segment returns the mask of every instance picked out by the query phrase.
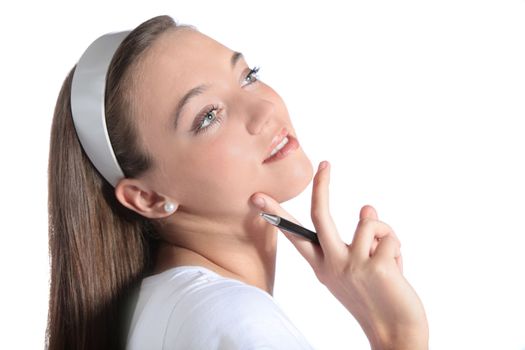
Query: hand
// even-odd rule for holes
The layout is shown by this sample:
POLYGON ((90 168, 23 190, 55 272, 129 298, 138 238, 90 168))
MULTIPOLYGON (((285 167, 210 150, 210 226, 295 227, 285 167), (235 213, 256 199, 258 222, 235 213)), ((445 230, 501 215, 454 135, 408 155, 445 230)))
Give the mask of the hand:
MULTIPOLYGON (((330 166, 327 161, 325 169, 320 166, 314 177, 312 194, 311 217, 320 241, 320 246, 300 236, 281 230, 311 266, 316 276, 356 319, 362 327, 370 342, 372 349, 428 349, 428 324, 422 303, 416 293, 402 274, 402 259, 400 251, 400 243, 393 230, 385 223, 380 221, 374 208, 367 205, 362 207, 358 224, 351 245, 343 242, 330 215, 328 193, 330 166)), ((257 193, 252 196, 252 200, 258 197, 263 198, 265 203, 258 207, 266 212, 278 215, 303 226, 280 206, 273 198, 263 193, 257 193)))

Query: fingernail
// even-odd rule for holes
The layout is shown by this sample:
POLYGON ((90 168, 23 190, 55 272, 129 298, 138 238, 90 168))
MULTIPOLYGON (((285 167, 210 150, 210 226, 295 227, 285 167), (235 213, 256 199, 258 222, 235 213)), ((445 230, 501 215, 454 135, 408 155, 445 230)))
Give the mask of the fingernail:
POLYGON ((265 201, 262 197, 258 196, 257 196, 252 199, 252 200, 255 205, 262 209, 265 205, 265 201))
POLYGON ((327 167, 328 163, 327 161, 322 161, 319 165, 318 171, 319 170, 323 169, 327 167))

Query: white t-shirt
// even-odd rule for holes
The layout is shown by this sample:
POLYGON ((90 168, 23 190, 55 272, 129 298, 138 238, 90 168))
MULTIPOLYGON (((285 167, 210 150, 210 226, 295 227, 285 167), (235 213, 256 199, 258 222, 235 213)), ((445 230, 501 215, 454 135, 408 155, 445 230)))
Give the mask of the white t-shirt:
POLYGON ((206 268, 199 266, 178 266, 143 279, 140 288, 127 339, 127 350, 180 350, 260 350, 265 349, 308 350, 314 349, 290 321, 270 294, 261 289, 238 280, 226 278, 206 268))

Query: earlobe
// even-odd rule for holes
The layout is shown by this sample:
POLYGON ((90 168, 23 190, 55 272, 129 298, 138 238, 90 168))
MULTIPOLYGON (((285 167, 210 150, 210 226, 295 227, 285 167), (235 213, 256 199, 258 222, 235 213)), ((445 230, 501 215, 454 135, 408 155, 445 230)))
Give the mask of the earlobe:
POLYGON ((166 217, 174 212, 177 206, 168 200, 164 197, 142 185, 142 184, 139 180, 135 179, 124 178, 119 181, 115 188, 115 195, 119 202, 130 210, 132 210, 145 217, 153 219, 166 217), (172 203, 167 209, 170 209, 169 213, 166 209, 164 205, 168 202, 172 203))
POLYGON ((167 201, 164 205, 164 210, 165 212, 170 214, 174 212, 176 208, 175 204, 169 201, 167 201))

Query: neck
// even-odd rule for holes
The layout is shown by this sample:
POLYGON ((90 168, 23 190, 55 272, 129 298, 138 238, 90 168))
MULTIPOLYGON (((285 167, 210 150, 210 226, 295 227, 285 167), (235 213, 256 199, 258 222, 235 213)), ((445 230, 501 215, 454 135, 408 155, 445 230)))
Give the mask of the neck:
POLYGON ((181 211, 162 227, 161 235, 163 239, 158 249, 154 271, 155 274, 177 266, 193 265, 206 267, 224 277, 235 279, 259 288, 272 295, 275 277, 275 270, 277 239, 277 229, 263 220, 257 212, 251 213, 248 219, 240 225, 224 222, 196 220, 195 216, 181 211))

